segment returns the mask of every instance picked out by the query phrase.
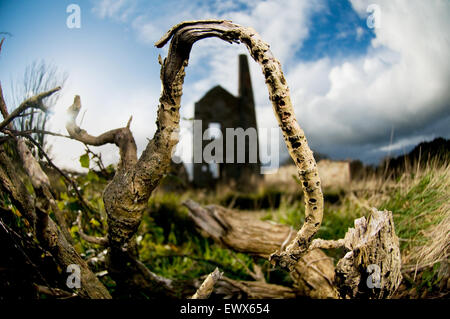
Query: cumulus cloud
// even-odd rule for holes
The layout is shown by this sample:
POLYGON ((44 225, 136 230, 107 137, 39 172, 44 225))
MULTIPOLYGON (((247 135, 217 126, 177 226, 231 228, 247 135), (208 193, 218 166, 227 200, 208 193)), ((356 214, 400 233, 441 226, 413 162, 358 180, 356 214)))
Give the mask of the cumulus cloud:
MULTIPOLYGON (((402 140, 402 145, 417 143, 422 131, 441 118, 449 115, 450 94, 448 88, 450 74, 449 61, 450 38, 447 31, 450 26, 448 15, 450 7, 448 2, 396 1, 377 1, 381 11, 381 28, 375 29, 375 36, 366 55, 358 58, 341 61, 327 62, 328 73, 317 67, 324 61, 316 61, 307 70, 308 78, 323 82, 328 89, 326 93, 316 93, 312 90, 305 90, 306 85, 302 83, 305 69, 302 64, 287 74, 293 90, 297 114, 314 144, 325 151, 333 149, 336 144, 353 147, 365 144, 378 145, 389 142, 391 129, 395 130, 397 138, 402 140)), ((367 16, 366 9, 371 1, 355 1, 351 4, 362 17, 367 16)), ((445 135, 450 133, 448 128, 441 133, 445 135)))
MULTIPOLYGON (((335 58, 331 56, 314 61, 305 62, 297 60, 294 53, 301 48, 302 42, 308 35, 309 17, 322 8, 321 2, 313 8, 300 1, 285 2, 283 6, 272 1, 259 3, 248 12, 230 12, 226 16, 239 23, 253 26, 272 47, 274 54, 281 61, 290 86, 293 101, 299 121, 304 128, 313 147, 319 151, 340 157, 359 157, 370 162, 375 162, 385 155, 389 145, 391 132, 394 132, 394 142, 403 146, 399 150, 412 146, 424 139, 429 139, 440 135, 449 136, 448 119, 450 112, 450 94, 448 87, 450 74, 449 61, 450 40, 448 35, 450 4, 443 1, 380 1, 376 2, 381 10, 381 28, 374 29, 375 35, 365 55, 335 58), (429 133, 432 127, 440 130, 429 133), (436 127, 435 122, 441 122, 445 123, 436 127)), ((199 94, 218 82, 233 93, 236 89, 237 66, 234 61, 238 50, 211 42, 210 47, 202 48, 200 61, 204 62, 203 56, 208 58, 209 74, 194 85, 199 94)), ((258 111, 258 124, 263 127, 277 126, 268 102, 265 85, 258 66, 254 62, 251 68, 258 111)), ((356 28, 355 33, 359 38, 366 27, 367 8, 373 1, 355 1, 351 4, 361 17, 364 24, 356 28)))
POLYGON ((96 14, 99 18, 109 18, 117 20, 122 22, 126 22, 130 16, 134 13, 136 4, 135 0, 102 0, 95 3, 94 7, 92 8, 92 12, 96 14))
MULTIPOLYGON (((290 88, 297 117, 314 149, 337 158, 359 158, 373 163, 389 152, 402 151, 424 139, 430 139, 440 135, 450 137, 450 92, 448 88, 450 78, 449 55, 450 3, 446 1, 426 1, 352 0, 351 5, 361 18, 361 25, 356 25, 351 36, 358 42, 369 32, 374 32, 374 37, 364 54, 334 57, 331 51, 319 59, 306 61, 300 60, 296 53, 302 50, 304 41, 308 38, 313 16, 327 13, 327 3, 323 1, 251 1, 244 4, 238 1, 228 1, 206 5, 185 1, 177 2, 177 10, 168 12, 161 10, 156 14, 135 9, 135 2, 122 0, 104 0, 93 9, 99 17, 127 21, 132 27, 139 42, 151 44, 161 36, 170 26, 183 20, 209 18, 225 18, 246 26, 251 26, 269 43, 274 54, 281 62, 290 88), (366 26, 367 8, 373 2, 381 9, 381 27, 371 31, 366 26), (391 144, 391 132, 394 138, 391 144)), ((218 84, 237 95, 237 77, 238 73, 237 54, 246 52, 245 46, 232 46, 215 39, 206 39, 193 48, 186 78, 182 103, 182 116, 189 118, 193 116, 194 103, 209 89, 218 84)), ((268 128, 277 126, 261 71, 257 64, 250 60, 250 65, 257 109, 258 126, 268 128)), ((148 129, 135 131, 140 150, 145 146, 148 129)), ((182 121, 186 136, 183 140, 190 144, 189 121, 182 121)), ((144 105, 150 96, 136 100, 136 105, 144 105)), ((269 143, 270 137, 260 135, 260 143, 269 143)), ((286 150, 282 148, 282 157, 287 157, 286 150)), ((156 92, 152 92, 151 97, 156 102, 156 92)), ((140 114, 143 108, 137 107, 136 112, 140 114)), ((183 148, 189 152, 191 147, 187 145, 183 148)), ((116 114, 119 119, 123 120, 123 115, 116 114)), ((190 155, 184 155, 184 160, 188 160, 190 155)))

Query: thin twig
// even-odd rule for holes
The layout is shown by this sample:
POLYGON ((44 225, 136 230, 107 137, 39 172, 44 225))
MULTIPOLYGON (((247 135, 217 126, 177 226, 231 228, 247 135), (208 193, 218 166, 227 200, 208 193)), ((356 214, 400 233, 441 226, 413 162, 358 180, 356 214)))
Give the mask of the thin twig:
POLYGON ((76 194, 78 198, 84 207, 92 213, 98 213, 88 205, 82 196, 78 189, 78 185, 60 169, 53 162, 46 153, 38 142, 34 140, 31 136, 27 135, 24 136, 31 141, 38 149, 44 156, 48 162, 53 168, 57 170, 60 175, 68 182, 70 183, 76 194))

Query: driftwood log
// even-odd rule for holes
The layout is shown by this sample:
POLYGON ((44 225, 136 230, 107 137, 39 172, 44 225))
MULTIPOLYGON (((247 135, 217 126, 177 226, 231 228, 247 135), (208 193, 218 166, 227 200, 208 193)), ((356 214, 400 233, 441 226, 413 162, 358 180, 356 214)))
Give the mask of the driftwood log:
MULTIPOLYGON (((287 225, 275 224, 267 221, 263 221, 245 214, 214 205, 203 207, 190 199, 183 203, 189 210, 189 216, 203 235, 210 238, 227 248, 240 252, 267 258, 275 251, 282 250, 291 238, 295 236, 295 230, 287 225)), ((290 273, 294 282, 295 294, 299 296, 305 296, 313 298, 338 298, 338 293, 334 286, 334 266, 332 260, 321 249, 312 249, 300 259, 290 273)), ((262 295, 261 290, 265 288, 269 290, 270 286, 254 282, 250 285, 259 285, 260 295, 262 295)), ((293 296, 292 291, 285 295, 293 296)), ((285 294, 284 290, 279 292, 285 294)), ((274 292, 265 292, 272 294, 274 292)))

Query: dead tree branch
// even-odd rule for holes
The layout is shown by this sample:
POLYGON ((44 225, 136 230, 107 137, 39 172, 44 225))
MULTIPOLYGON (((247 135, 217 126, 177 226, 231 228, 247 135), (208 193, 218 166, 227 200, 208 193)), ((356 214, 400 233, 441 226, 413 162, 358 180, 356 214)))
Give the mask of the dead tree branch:
POLYGON ((135 142, 130 130, 129 127, 131 118, 126 127, 113 130, 104 133, 96 137, 89 134, 84 130, 79 127, 76 123, 76 119, 81 109, 81 103, 80 98, 77 94, 74 99, 74 103, 69 107, 68 111, 69 119, 66 124, 66 129, 71 137, 85 144, 95 146, 99 146, 111 143, 119 146, 121 159, 119 166, 119 169, 126 169, 134 165, 137 160, 137 150, 135 142))
POLYGON ((61 87, 57 87, 53 89, 39 94, 32 97, 28 99, 23 102, 5 118, 0 124, 0 131, 4 129, 15 118, 31 107, 40 109, 45 112, 47 110, 42 101, 44 98, 48 97, 61 89, 61 87))
POLYGON ((214 288, 214 286, 218 280, 220 280, 223 274, 223 273, 220 272, 218 268, 216 268, 213 272, 208 275, 202 284, 197 290, 195 294, 190 298, 193 299, 208 299, 214 288))
MULTIPOLYGON (((61 269, 67 269, 68 265, 77 264, 81 270, 81 287, 78 292, 79 296, 85 298, 111 298, 109 292, 91 271, 88 266, 71 244, 72 239, 68 230, 64 217, 60 211, 51 193, 49 180, 37 161, 32 155, 23 138, 14 138, 17 143, 17 150, 23 162, 23 166, 38 196, 38 201, 34 201, 2 148, 0 148, 0 177, 2 189, 9 194, 14 204, 28 221, 37 237, 54 257, 61 269), (57 226, 49 216, 49 210, 53 211, 62 231, 57 226)), ((61 89, 57 88, 50 91, 39 94, 21 103, 27 107, 22 107, 22 112, 28 108, 27 105, 43 107, 42 99, 61 89)), ((13 128, 11 121, 19 112, 9 115, 2 94, 0 94, 1 111, 4 118, 4 127, 13 128)), ((31 138, 27 136, 39 148, 41 146, 31 138)))
POLYGON ((54 168, 64 179, 71 186, 75 193, 82 206, 87 210, 93 213, 96 213, 94 209, 92 209, 84 199, 82 195, 79 190, 79 188, 76 182, 66 174, 57 166, 55 165, 48 155, 44 150, 40 144, 36 141, 29 135, 24 135, 25 139, 26 138, 33 144, 37 147, 40 152, 45 158, 50 166, 54 168))
MULTIPOLYGON (((119 168, 111 182, 106 188, 103 197, 108 218, 109 262, 109 272, 118 283, 136 283, 132 275, 123 272, 128 261, 132 262, 137 256, 135 236, 150 195, 161 179, 168 172, 173 149, 177 143, 180 117, 179 111, 185 72, 192 46, 197 41, 205 38, 216 37, 231 43, 244 43, 252 56, 262 67, 275 113, 281 128, 290 153, 298 168, 299 175, 303 185, 306 203, 306 214, 305 223, 290 244, 286 246, 285 250, 272 256, 273 261, 284 268, 293 269, 301 256, 306 253, 312 238, 319 228, 322 220, 323 200, 316 164, 311 151, 308 146, 304 133, 296 121, 287 86, 280 64, 273 56, 267 43, 263 42, 253 29, 239 26, 228 21, 218 20, 184 22, 175 26, 160 40, 155 45, 160 48, 170 41, 170 45, 167 57, 161 63, 161 73, 162 91, 159 101, 157 116, 157 129, 153 138, 147 145, 140 158, 136 161, 136 146, 128 125, 124 128, 113 130, 96 137, 90 135, 76 125, 75 121, 81 107, 79 95, 75 97, 73 105, 68 110, 70 119, 66 126, 70 136, 86 144, 93 145, 102 145, 106 143, 114 143, 119 147, 121 158, 119 168)), ((268 254, 280 248, 280 245, 268 254)))
POLYGON ((9 194, 12 202, 33 227, 38 239, 54 257, 61 269, 65 270, 70 264, 76 264, 80 266, 81 272, 81 287, 77 292, 80 297, 85 298, 111 298, 110 294, 91 271, 86 263, 77 252, 60 231, 51 218, 48 218, 47 212, 43 212, 35 203, 16 171, 10 160, 3 150, 0 148, 0 178, 2 190, 9 194))
POLYGON ((68 292, 58 288, 54 288, 35 284, 35 287, 38 292, 41 293, 58 298, 59 299, 65 299, 76 298, 78 294, 68 292))

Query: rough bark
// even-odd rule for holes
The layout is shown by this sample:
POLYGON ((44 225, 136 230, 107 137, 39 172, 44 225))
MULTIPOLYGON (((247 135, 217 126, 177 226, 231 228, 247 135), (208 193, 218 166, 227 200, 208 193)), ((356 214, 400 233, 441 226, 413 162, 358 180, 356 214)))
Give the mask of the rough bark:
MULTIPOLYGON (((183 203, 189 210, 189 215, 203 235, 228 248, 239 252, 251 254, 266 258, 275 250, 282 249, 291 238, 295 236, 295 230, 288 226, 260 220, 244 214, 215 205, 202 207, 191 199, 183 203)), ((290 273, 297 295, 315 298, 338 298, 337 291, 334 286, 334 266, 332 260, 319 249, 313 249, 300 258, 290 273)), ((263 285, 262 287, 271 288, 263 285)))
POLYGON ((2 130, 6 127, 17 117, 21 114, 28 109, 32 107, 42 109, 40 110, 46 111, 46 107, 44 105, 42 100, 47 97, 60 90, 60 86, 53 89, 42 93, 41 93, 30 98, 21 103, 16 109, 11 112, 8 116, 4 117, 4 121, 0 122, 0 130, 2 130))
POLYGON ((80 266, 81 272, 81 287, 76 294, 83 298, 93 298, 97 299, 110 298, 110 294, 91 271, 86 263, 66 239, 51 218, 48 218, 48 214, 35 206, 35 202, 24 185, 17 173, 16 168, 12 166, 9 158, 1 148, 0 151, 0 177, 2 189, 5 193, 9 194, 12 202, 33 227, 37 237, 53 256, 62 270, 65 270, 70 264, 76 264, 80 266))
POLYGON ((140 172, 137 166, 136 144, 130 129, 130 120, 126 127, 112 130, 95 137, 80 128, 75 122, 81 108, 80 96, 75 96, 73 105, 68 108, 69 117, 66 128, 71 137, 88 145, 100 146, 109 143, 115 144, 119 147, 121 160, 113 180, 109 183, 104 192, 103 197, 108 218, 108 235, 104 238, 96 238, 83 236, 84 232, 79 233, 88 241, 108 246, 107 263, 108 271, 117 283, 120 294, 132 297, 139 294, 139 289, 145 290, 147 294, 158 295, 171 295, 175 293, 170 280, 158 276, 150 271, 138 260, 138 256, 135 239, 135 234, 141 222, 142 214, 152 190, 158 184, 146 185, 139 177, 153 171, 155 169, 163 175, 163 170, 159 170, 151 165, 146 168, 147 172, 140 172))
MULTIPOLYGON (((57 205, 50 190, 50 183, 48 177, 43 171, 37 161, 32 155, 28 147, 23 139, 14 139, 15 145, 22 162, 23 166, 36 192, 36 201, 32 198, 19 176, 14 166, 10 163, 10 159, 4 151, 3 147, 0 147, 0 169, 1 187, 4 192, 10 195, 11 201, 19 210, 29 223, 37 238, 54 257, 61 269, 65 270, 70 265, 75 264, 79 266, 81 271, 80 276, 81 287, 76 294, 84 298, 111 298, 109 292, 98 279, 71 244, 71 237, 64 218, 57 205), (52 209, 61 227, 62 232, 48 215, 52 209)), ((0 110, 4 118, 0 130, 13 129, 12 120, 30 107, 36 107, 45 110, 43 99, 58 91, 59 87, 32 97, 23 102, 19 107, 9 115, 0 85, 0 110)))
MULTIPOLYGON (((48 215, 51 210, 54 214, 57 222, 65 238, 69 243, 73 244, 73 240, 70 234, 63 212, 60 211, 51 191, 51 185, 48 177, 32 154, 25 141, 22 137, 17 140, 17 149, 20 156, 25 170, 30 179, 37 196, 38 202, 36 203, 41 211, 47 213, 48 215)), ((43 216, 40 218, 50 218, 47 216, 43 216)))

